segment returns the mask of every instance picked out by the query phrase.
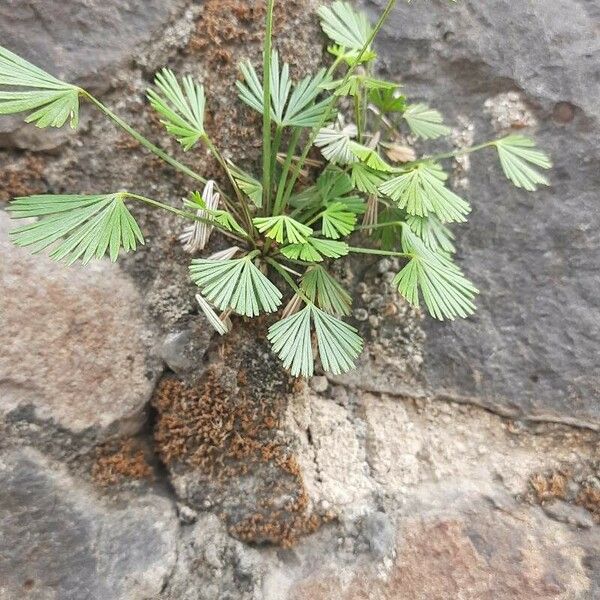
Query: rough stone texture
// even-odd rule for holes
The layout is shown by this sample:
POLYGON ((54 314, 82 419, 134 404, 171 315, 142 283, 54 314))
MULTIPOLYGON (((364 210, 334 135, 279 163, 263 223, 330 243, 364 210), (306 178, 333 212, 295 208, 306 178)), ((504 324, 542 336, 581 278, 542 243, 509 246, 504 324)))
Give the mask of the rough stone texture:
POLYGON ((92 427, 98 436, 136 431, 143 422, 143 412, 154 386, 153 361, 148 355, 147 328, 141 315, 139 295, 128 277, 108 261, 97 263, 88 268, 77 266, 69 268, 54 263, 45 257, 34 257, 25 249, 17 248, 8 241, 7 232, 14 225, 4 212, 0 211, 0 395, 0 414, 5 415, 18 409, 33 407, 35 420, 50 421, 70 432, 81 432, 92 427))
MULTIPOLYGON (((91 2, 84 0, 64 0, 59 3, 49 3, 44 0, 6 0, 0 7, 0 38, 2 45, 65 81, 81 84, 94 91, 106 91, 117 68, 132 59, 132 49, 161 35, 162 30, 183 2, 178 0, 167 2, 159 0, 110 0, 102 2, 91 2)), ((68 129, 41 132, 32 127, 23 127, 19 118, 3 119, 0 125, 0 146, 48 150, 62 144, 69 136, 68 129)))
MULTIPOLYGON (((139 430, 143 400, 124 399, 122 386, 110 391, 111 404, 91 415, 88 395, 60 389, 48 399, 37 391, 27 403, 0 415, 0 509, 2 535, 0 545, 0 598, 112 598, 160 600, 349 600, 542 599, 587 600, 600 596, 600 447, 597 433, 566 426, 507 420, 473 405, 429 399, 422 368, 436 393, 518 415, 593 423, 594 323, 588 323, 597 288, 589 249, 596 214, 589 201, 598 177, 592 173, 597 110, 585 56, 576 66, 574 57, 596 51, 588 35, 596 6, 572 0, 560 4, 573 18, 542 12, 542 3, 428 1, 399 7, 380 45, 384 67, 405 79, 407 92, 432 100, 458 125, 451 140, 460 145, 518 123, 533 128, 555 155, 554 189, 534 197, 509 189, 491 158, 475 157, 454 167, 451 181, 475 201, 474 220, 464 230, 462 260, 484 291, 476 320, 442 327, 425 320, 391 291, 395 261, 348 260, 337 274, 356 295, 354 320, 367 341, 361 370, 344 378, 316 375, 310 386, 292 387, 264 343, 264 334, 235 321, 234 335, 210 345, 187 274, 187 257, 176 240, 182 225, 170 215, 134 206, 149 245, 113 267, 103 261, 85 272, 44 266, 41 290, 57 280, 66 299, 38 317, 38 331, 77 311, 91 315, 84 328, 70 331, 88 344, 114 325, 126 334, 112 347, 94 348, 85 375, 120 364, 111 381, 121 381, 128 347, 135 350, 135 382, 147 371, 157 372, 152 356, 159 353, 170 369, 156 391, 147 422, 134 439, 104 439, 107 434, 139 430), (554 310, 554 292, 573 298, 562 315, 554 310), (582 403, 567 398, 560 386, 569 377, 582 403), (507 247, 507 257, 528 275, 516 277, 498 249, 507 247), (565 380, 555 379, 557 353, 564 353, 565 380), (544 267, 537 278, 527 272, 533 255, 544 267), (529 214, 540 219, 531 237, 523 227, 529 214), (584 221, 591 225, 565 241, 564 232, 584 221), (571 267, 572 286, 566 290, 563 266, 571 267), (131 312, 124 316, 118 299, 126 295, 131 312), (543 367, 529 384, 531 361, 543 367), (27 554, 24 540, 34 540, 36 552, 27 554), (580 21, 580 6, 590 11, 588 21, 580 21), (482 377, 459 371, 472 365, 482 377), (542 21, 552 36, 538 35, 542 21), (107 301, 89 305, 90 295, 107 301), (103 365, 105 353, 117 360, 103 365)), ((184 155, 148 110, 143 91, 156 68, 166 65, 204 80, 208 99, 207 127, 227 155, 251 169, 258 154, 257 117, 231 98, 239 58, 260 59, 263 0, 171 1, 138 16, 123 10, 123 23, 142 22, 136 44, 125 37, 117 42, 118 55, 94 83, 107 104, 144 133, 205 174, 218 177, 217 167, 202 150, 184 155), (126 82, 126 92, 110 88, 114 82, 126 82)), ((0 202, 18 194, 129 189, 176 205, 191 184, 138 148, 119 131, 89 111, 83 128, 54 154, 0 151, 0 202)), ((322 57, 314 51, 316 2, 278 2, 277 43, 297 76, 312 70, 322 57)), ((93 29, 92 41, 113 39, 96 15, 114 9, 115 2, 93 2, 57 34, 39 32, 49 57, 93 29)), ((68 56, 73 73, 84 81, 97 65, 87 47, 68 56)), ((43 293, 20 279, 6 298, 21 305, 43 293)), ((33 360, 52 365, 68 356, 23 337, 35 350, 33 360)), ((23 127, 11 139, 19 148, 39 143, 47 134, 23 127)), ((0 364, 22 365, 14 336, 2 348, 0 364)), ((0 270, 22 265, 18 251, 1 247, 0 270)), ((17 312, 8 325, 29 332, 32 325, 17 312)), ((77 342, 65 338, 59 345, 84 361, 77 342)), ((80 372, 67 380, 95 390, 80 372)), ((35 2, 12 2, 20 14, 35 2)))
MULTIPOLYGON (((436 395, 475 402, 506 414, 600 426, 599 294, 600 216, 597 199, 600 159, 597 141, 600 132, 598 107, 600 46, 597 29, 600 4, 583 0, 560 0, 552 4, 552 11, 544 0, 514 3, 510 0, 464 0, 455 4, 448 2, 398 3, 378 43, 386 75, 401 78, 409 95, 429 101, 445 113, 450 123, 460 124, 462 117, 472 124, 476 141, 486 139, 508 125, 518 129, 537 123, 528 129, 552 155, 556 165, 550 176, 552 187, 531 195, 515 189, 505 181, 492 153, 470 157, 469 189, 462 192, 473 201, 473 213, 468 225, 458 228, 461 262, 481 291, 478 314, 472 319, 442 325, 428 319, 424 325, 428 334, 424 360, 426 378, 436 395), (507 92, 519 92, 512 106, 505 106, 507 92), (523 105, 532 117, 524 117, 523 105)), ((372 15, 386 3, 381 0, 364 4, 372 15)))
POLYGON ((405 519, 399 531, 395 557, 377 565, 362 565, 342 573, 337 569, 323 568, 291 586, 287 596, 291 600, 323 600, 334 598, 345 600, 443 600, 447 598, 459 598, 467 600, 508 600, 587 599, 593 597, 583 558, 593 555, 596 539, 579 535, 556 524, 549 525, 539 510, 525 511, 514 509, 507 513, 496 510, 485 497, 467 490, 461 490, 456 496, 439 498, 435 503, 415 501, 414 508, 423 516, 405 519), (452 507, 448 509, 447 501, 452 501, 452 507))
POLYGON ((0 526, 2 533, 2 550, 0 554, 0 598, 8 600, 23 598, 38 600, 58 599, 75 600, 86 598, 125 600, 145 600, 159 593, 175 563, 176 553, 177 522, 172 502, 151 493, 140 499, 129 498, 124 506, 112 506, 85 485, 69 476, 62 465, 53 464, 32 449, 22 448, 3 455, 0 459, 0 526))
POLYGON ((180 499, 194 509, 215 511, 226 521, 230 533, 240 539, 254 543, 268 542, 288 546, 296 542, 298 537, 314 531, 323 521, 310 504, 298 463, 290 443, 292 439, 284 431, 286 405, 294 389, 293 382, 277 363, 263 340, 264 330, 259 327, 250 327, 246 330, 238 329, 220 343, 206 368, 196 374, 197 383, 189 386, 169 376, 160 383, 152 402, 157 412, 155 435, 156 448, 169 473, 170 479, 180 499))

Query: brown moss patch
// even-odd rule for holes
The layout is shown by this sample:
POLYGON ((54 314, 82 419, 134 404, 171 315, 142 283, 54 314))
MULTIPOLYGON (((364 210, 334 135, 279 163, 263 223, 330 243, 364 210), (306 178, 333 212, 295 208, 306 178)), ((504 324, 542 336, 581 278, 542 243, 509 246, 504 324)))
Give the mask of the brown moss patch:
POLYGON ((116 448, 111 445, 106 445, 97 449, 95 461, 92 466, 91 474, 95 483, 102 486, 109 486, 121 484, 129 480, 153 479, 153 470, 147 461, 142 447, 133 439, 121 441, 116 448))
POLYGON ((185 490, 185 501, 201 511, 209 507, 219 513, 227 524, 231 534, 244 541, 255 543, 272 543, 288 547, 292 545, 302 536, 316 530, 329 516, 313 513, 303 482, 300 467, 282 427, 285 408, 293 383, 267 353, 267 348, 254 337, 255 333, 247 329, 222 344, 216 354, 220 357, 202 376, 200 383, 191 386, 173 377, 166 377, 158 386, 153 402, 158 414, 155 432, 155 443, 160 457, 175 478, 186 482, 176 488, 185 490))
MULTIPOLYGON (((201 63, 200 77, 204 80, 207 96, 206 128, 220 150, 246 168, 259 157, 262 141, 260 131, 262 120, 259 114, 245 106, 237 97, 236 81, 240 76, 238 63, 248 58, 261 72, 265 9, 265 3, 260 0, 206 0, 196 23, 196 27, 185 49, 186 53, 201 63)), ((321 35, 315 10, 319 3, 313 0, 289 0, 276 5, 274 23, 275 45, 280 52, 282 59, 290 63, 293 78, 297 79, 317 70, 321 63, 324 39, 321 35)))
POLYGON ((548 474, 534 474, 530 479, 530 485, 534 492, 538 503, 542 503, 556 499, 565 499, 567 495, 567 491, 568 477, 566 473, 556 471, 548 474))
POLYGON ((575 475, 569 470, 533 474, 529 481, 530 489, 525 498, 528 502, 542 505, 550 503, 556 500, 562 500, 582 507, 589 511, 596 522, 600 524, 600 486, 597 466, 588 465, 588 467, 575 475))
POLYGON ((591 513, 595 521, 600 524, 600 487, 586 482, 581 488, 576 497, 576 504, 585 508, 591 513))
POLYGON ((44 180, 45 161, 40 157, 32 153, 27 153, 22 157, 7 167, 0 170, 0 202, 6 202, 16 197, 42 193, 46 191, 46 186, 44 180))

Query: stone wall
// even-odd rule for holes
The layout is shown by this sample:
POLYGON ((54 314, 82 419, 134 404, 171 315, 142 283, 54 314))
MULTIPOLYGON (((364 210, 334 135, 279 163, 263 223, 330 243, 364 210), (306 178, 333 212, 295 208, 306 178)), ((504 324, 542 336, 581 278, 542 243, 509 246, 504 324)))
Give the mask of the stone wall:
MULTIPOLYGON (((8 244, 9 222, 2 203, 10 197, 34 193, 111 191, 125 188, 177 204, 190 183, 149 156, 87 106, 78 133, 40 131, 12 119, 0 120, 0 600, 278 600, 589 599, 600 597, 600 511, 598 255, 598 24, 600 4, 583 0, 508 2, 420 0, 398 5, 378 42, 383 74, 403 82, 409 95, 427 100, 447 114, 455 145, 517 128, 530 130, 553 155, 552 187, 532 196, 506 186, 492 155, 453 165, 453 184, 473 201, 473 219, 459 231, 460 261, 482 291, 476 318, 450 324, 434 323, 397 298, 388 284, 395 265, 389 261, 348 261, 345 276, 356 295, 355 322, 368 342, 361 371, 342 377, 317 376, 304 385, 288 379, 262 342, 264 321, 217 341, 194 307, 186 257, 177 242, 180 225, 174 218, 135 207, 149 245, 118 263, 66 269, 8 244)), ((181 154, 148 109, 143 92, 158 68, 166 65, 204 80, 208 96, 208 127, 226 154, 251 167, 258 154, 258 119, 232 100, 238 58, 259 59, 264 3, 252 0, 84 1, 9 0, 0 6, 0 42, 57 74, 87 86, 152 139, 181 154)), ((277 44, 299 77, 319 63, 315 1, 289 0, 278 9, 277 44)), ((216 166, 201 150, 183 157, 205 174, 217 176, 216 166)), ((373 17, 384 2, 374 0, 363 5, 373 17)))

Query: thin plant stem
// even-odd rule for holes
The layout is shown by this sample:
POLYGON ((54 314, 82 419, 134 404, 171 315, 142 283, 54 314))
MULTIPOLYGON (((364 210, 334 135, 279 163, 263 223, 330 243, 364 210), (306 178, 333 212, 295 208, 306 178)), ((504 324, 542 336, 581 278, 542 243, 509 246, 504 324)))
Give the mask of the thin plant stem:
MULTIPOLYGON (((271 172, 271 177, 276 180, 276 169, 277 155, 279 151, 281 144, 283 131, 283 127, 277 124, 271 151, 271 162, 270 166, 271 172)), ((271 206, 271 192, 269 195, 269 205, 265 207, 265 216, 270 216, 271 206)))
MULTIPOLYGON (((272 214, 276 216, 280 214, 282 209, 281 202, 282 202, 285 186, 290 169, 294 154, 301 132, 300 128, 295 128, 291 137, 286 157, 279 180, 277 192, 272 214)), ((267 238, 265 243, 264 252, 267 253, 272 243, 270 238, 267 238)))
POLYGON ((239 242, 244 243, 251 241, 250 238, 243 238, 229 231, 215 221, 205 218, 200 217, 192 213, 187 212, 147 197, 129 192, 121 192, 124 196, 143 202, 149 205, 172 213, 188 220, 200 222, 214 227, 219 230, 222 234, 239 242))
POLYGON ((423 158, 406 164, 405 166, 422 163, 422 162, 435 161, 453 158, 478 151, 492 146, 497 142, 494 140, 473 146, 446 153, 429 156, 423 158))
POLYGON ((365 248, 359 247, 354 247, 350 246, 349 251, 354 253, 367 254, 387 256, 394 256, 408 258, 412 257, 412 255, 408 253, 395 252, 376 249, 365 248))
POLYGON ((279 215, 283 207, 282 205, 281 205, 287 181, 297 145, 300 138, 301 132, 300 128, 295 128, 292 134, 285 161, 282 167, 282 170, 278 185, 277 194, 274 206, 273 215, 279 215))
POLYGON ((326 78, 332 77, 335 71, 341 62, 342 62, 343 58, 342 56, 337 56, 335 60, 331 65, 327 71, 326 78))
POLYGON ((273 19, 274 0, 267 0, 266 24, 265 29, 265 38, 263 48, 263 158, 263 183, 264 205, 269 209, 271 197, 271 100, 270 77, 273 19))
POLYGON ((106 116, 130 135, 144 147, 170 165, 179 171, 202 183, 206 184, 207 180, 199 174, 169 155, 163 150, 151 142, 124 121, 93 96, 84 90, 81 90, 82 94, 102 112, 106 116))
MULTIPOLYGON (((295 167, 284 197, 284 207, 292 193, 305 161, 314 143, 319 131, 325 123, 339 98, 333 93, 319 122, 313 129, 299 161, 295 167)), ((354 64, 348 70, 340 86, 343 88, 357 67, 391 12, 395 5, 397 0, 388 0, 386 7, 382 13, 371 34, 361 50, 354 64)))
POLYGON ((264 260, 275 269, 282 277, 294 291, 297 294, 306 302, 310 302, 308 299, 296 283, 283 267, 273 259, 268 257, 264 260))
POLYGON ((238 202, 243 213, 243 219, 240 218, 240 215, 233 205, 228 203, 229 210, 235 214, 241 220, 246 220, 247 230, 250 237, 254 238, 254 230, 251 218, 247 204, 231 171, 227 163, 216 146, 208 136, 204 136, 204 140, 210 152, 211 152, 227 175, 236 195, 238 202))
POLYGON ((363 121, 361 109, 362 102, 361 101, 362 96, 360 86, 354 98, 354 108, 357 131, 358 142, 362 144, 363 136, 363 121))
POLYGON ((384 223, 377 223, 370 225, 366 225, 356 226, 354 229, 355 231, 376 229, 393 226, 401 226, 407 223, 400 221, 391 221, 384 223))

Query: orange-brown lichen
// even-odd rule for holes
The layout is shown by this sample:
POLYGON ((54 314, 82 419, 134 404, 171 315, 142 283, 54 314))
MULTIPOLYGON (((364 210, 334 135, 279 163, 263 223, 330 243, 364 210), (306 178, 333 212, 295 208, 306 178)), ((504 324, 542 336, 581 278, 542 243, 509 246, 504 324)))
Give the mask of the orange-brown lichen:
POLYGON ((221 345, 222 363, 214 364, 204 373, 199 384, 188 385, 171 376, 164 378, 158 386, 153 401, 158 414, 155 432, 155 442, 159 456, 172 473, 191 479, 198 490, 185 500, 202 510, 208 494, 225 520, 232 534, 247 542, 268 542, 290 547, 301 536, 312 532, 329 517, 314 513, 311 509, 298 462, 282 429, 287 399, 294 386, 286 374, 271 362, 265 363, 265 348, 257 342, 251 326, 221 345))
POLYGON ((113 445, 105 445, 98 448, 96 452, 96 458, 91 471, 94 482, 102 486, 110 486, 120 484, 128 480, 134 480, 153 479, 153 470, 146 460, 143 449, 133 440, 122 440, 116 449, 113 445))
POLYGON ((551 503, 556 500, 561 500, 584 508, 589 511, 596 522, 600 523, 600 487, 595 483, 597 475, 597 469, 593 468, 586 473, 580 473, 575 479, 569 471, 555 471, 547 473, 536 473, 530 479, 530 493, 526 495, 524 499, 529 502, 541 504, 551 503))
POLYGON ((536 496, 537 503, 543 503, 550 500, 559 499, 565 499, 567 494, 568 475, 560 471, 556 471, 549 474, 534 474, 530 479, 530 484, 536 496))
POLYGON ((585 508, 591 513, 597 523, 600 523, 600 488, 591 484, 585 483, 579 491, 575 500, 576 504, 585 508))
POLYGON ((21 160, 19 160, 4 169, 0 170, 0 202, 6 202, 15 197, 24 196, 42 193, 46 190, 43 173, 44 173, 45 163, 41 157, 31 153, 26 153, 21 160))

